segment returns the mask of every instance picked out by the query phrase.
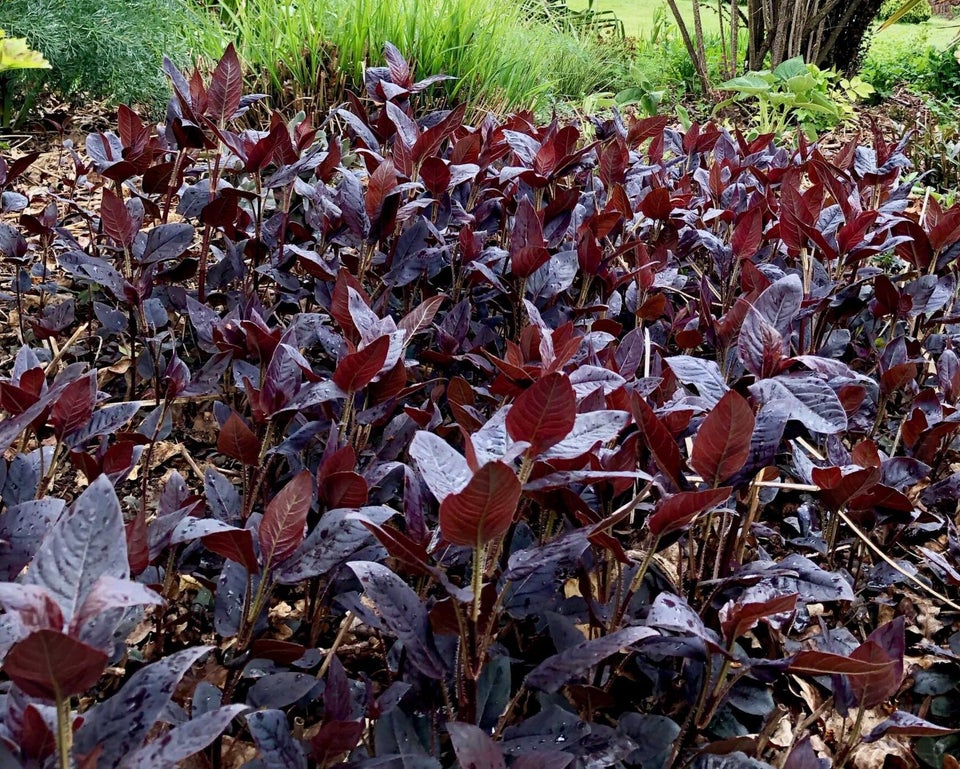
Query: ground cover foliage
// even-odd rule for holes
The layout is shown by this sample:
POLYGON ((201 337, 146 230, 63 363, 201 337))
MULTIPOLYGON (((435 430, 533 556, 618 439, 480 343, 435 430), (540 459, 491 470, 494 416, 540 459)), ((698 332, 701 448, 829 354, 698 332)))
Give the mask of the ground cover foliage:
POLYGON ((463 108, 421 114, 416 96, 428 85, 390 45, 385 66, 368 69, 363 97, 352 95, 320 128, 274 116, 262 132, 244 127, 258 96, 243 94, 239 61, 231 47, 209 78, 166 65, 175 93, 158 128, 121 106, 115 130, 89 135, 84 150, 65 148, 74 175, 44 195, 24 184, 33 156, 3 162, 0 252, 13 273, 4 306, 22 341, 1 380, 0 647, 5 686, 0 712, 0 765, 7 767, 331 766, 386 767, 742 766, 939 765, 956 749, 960 640, 956 633, 960 399, 956 290, 960 208, 911 200, 902 142, 872 132, 827 157, 801 137, 794 148, 696 123, 682 132, 660 117, 538 126, 528 113, 466 126, 463 108), (95 205, 81 191, 100 186, 95 205))

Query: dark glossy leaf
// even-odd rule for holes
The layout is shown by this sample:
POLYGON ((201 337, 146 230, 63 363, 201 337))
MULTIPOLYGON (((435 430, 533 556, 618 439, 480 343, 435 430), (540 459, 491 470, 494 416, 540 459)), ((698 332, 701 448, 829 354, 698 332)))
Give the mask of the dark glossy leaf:
POLYGON ((706 400, 712 408, 729 389, 721 373, 718 365, 713 361, 683 355, 666 358, 664 362, 669 365, 678 379, 685 384, 694 386, 700 396, 706 400))
POLYGON ((742 362, 749 372, 759 379, 765 379, 779 374, 785 346, 783 337, 770 322, 765 319, 755 308, 751 307, 747 312, 738 339, 738 351, 742 362))
POLYGON ((273 709, 254 712, 246 717, 247 726, 258 748, 262 762, 267 769, 307 769, 307 758, 301 745, 291 734, 286 714, 279 710, 273 709))
POLYGON ((84 755, 99 747, 102 751, 97 765, 99 769, 116 769, 129 754, 142 747, 150 730, 170 700, 175 689, 187 671, 198 659, 209 651, 211 647, 194 647, 170 655, 135 672, 118 693, 86 712, 83 724, 76 734, 75 747, 79 754, 84 755))
POLYGON ((463 769, 506 769, 506 765, 500 749, 490 736, 478 727, 472 724, 457 722, 448 722, 446 726, 459 764, 463 769))
POLYGON ((85 425, 70 434, 66 441, 67 445, 75 447, 85 443, 93 438, 116 433, 133 418, 140 408, 140 404, 136 402, 127 402, 107 405, 96 410, 89 418, 85 425))
POLYGON ((27 563, 33 558, 44 537, 65 508, 64 500, 45 498, 40 500, 27 500, 6 509, 0 517, 0 580, 13 581, 27 563))
POLYGON ((319 692, 320 685, 315 676, 306 673, 288 672, 279 672, 260 677, 250 688, 247 694, 247 702, 253 707, 258 709, 275 708, 283 708, 297 702, 305 697, 315 689, 319 692))
POLYGON ((870 732, 863 736, 863 741, 869 743, 874 742, 886 735, 895 735, 915 737, 937 736, 959 732, 960 729, 941 726, 904 711, 896 710, 889 717, 873 728, 870 732))
POLYGON ((354 561, 346 564, 356 575, 364 589, 366 597, 372 602, 387 629, 402 642, 408 659, 418 670, 429 678, 440 679, 445 675, 445 666, 435 647, 426 609, 412 589, 395 574, 384 566, 375 563, 354 561))
POLYGON ((835 392, 820 378, 804 374, 786 374, 763 380, 750 386, 750 391, 764 403, 775 408, 788 419, 799 421, 812 432, 827 434, 834 434, 845 430, 847 426, 847 416, 835 392))
POLYGON ((572 429, 565 438, 544 451, 541 457, 547 459, 575 458, 589 452, 599 444, 604 444, 615 439, 631 420, 628 412, 613 410, 606 410, 578 414, 577 415, 572 429))
POLYGON ((241 703, 221 707, 202 714, 168 731, 132 755, 123 762, 123 769, 166 769, 199 752, 212 743, 229 725, 236 717, 249 709, 241 703))
POLYGON ((153 228, 148 232, 145 246, 140 258, 141 264, 152 264, 178 258, 192 245, 195 234, 195 230, 192 225, 185 223, 169 223, 159 225, 153 228))
POLYGON ((535 668, 524 680, 525 686, 549 692, 555 692, 573 676, 588 674, 591 668, 609 656, 645 638, 657 635, 656 631, 649 627, 635 626, 622 629, 600 638, 587 640, 549 658, 535 668))
POLYGON ((103 575, 96 580, 75 614, 70 621, 68 631, 71 636, 95 648, 108 650, 112 648, 113 637, 118 623, 113 610, 140 606, 159 605, 163 603, 161 596, 144 585, 130 580, 103 575))

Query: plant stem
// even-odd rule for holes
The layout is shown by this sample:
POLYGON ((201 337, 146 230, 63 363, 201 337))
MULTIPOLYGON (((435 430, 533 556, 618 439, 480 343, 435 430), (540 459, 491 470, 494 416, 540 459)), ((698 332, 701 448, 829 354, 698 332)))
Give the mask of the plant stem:
POLYGON ((57 689, 56 695, 57 729, 57 747, 59 755, 59 769, 71 769, 72 765, 71 757, 72 743, 72 728, 70 722, 70 697, 64 698, 57 689))
POLYGON ((472 618, 475 628, 478 623, 480 614, 484 564, 485 556, 485 549, 483 545, 478 543, 474 548, 473 559, 472 587, 473 593, 472 618))

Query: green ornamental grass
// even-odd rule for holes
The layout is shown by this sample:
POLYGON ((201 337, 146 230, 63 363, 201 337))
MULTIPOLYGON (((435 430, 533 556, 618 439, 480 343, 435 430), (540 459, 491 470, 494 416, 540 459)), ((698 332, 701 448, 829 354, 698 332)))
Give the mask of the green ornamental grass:
POLYGON ((622 43, 555 29, 508 0, 232 0, 218 5, 222 26, 205 40, 206 50, 213 58, 232 40, 244 62, 261 80, 260 84, 283 104, 321 95, 331 72, 342 72, 348 86, 356 89, 362 82, 364 67, 382 64, 381 50, 387 40, 397 46, 414 63, 419 76, 444 73, 457 77, 433 93, 442 99, 467 101, 472 109, 543 108, 554 98, 581 98, 592 91, 617 87, 625 69, 622 43))

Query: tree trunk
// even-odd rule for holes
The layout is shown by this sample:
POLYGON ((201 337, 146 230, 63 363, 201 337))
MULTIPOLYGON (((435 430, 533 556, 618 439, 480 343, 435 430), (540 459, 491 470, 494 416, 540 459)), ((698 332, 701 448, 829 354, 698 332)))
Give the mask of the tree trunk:
POLYGON ((769 56, 769 65, 774 68, 788 58, 799 55, 823 68, 835 67, 845 72, 855 68, 870 26, 884 0, 748 0, 748 33, 749 43, 748 64, 750 69, 762 69, 769 56))

